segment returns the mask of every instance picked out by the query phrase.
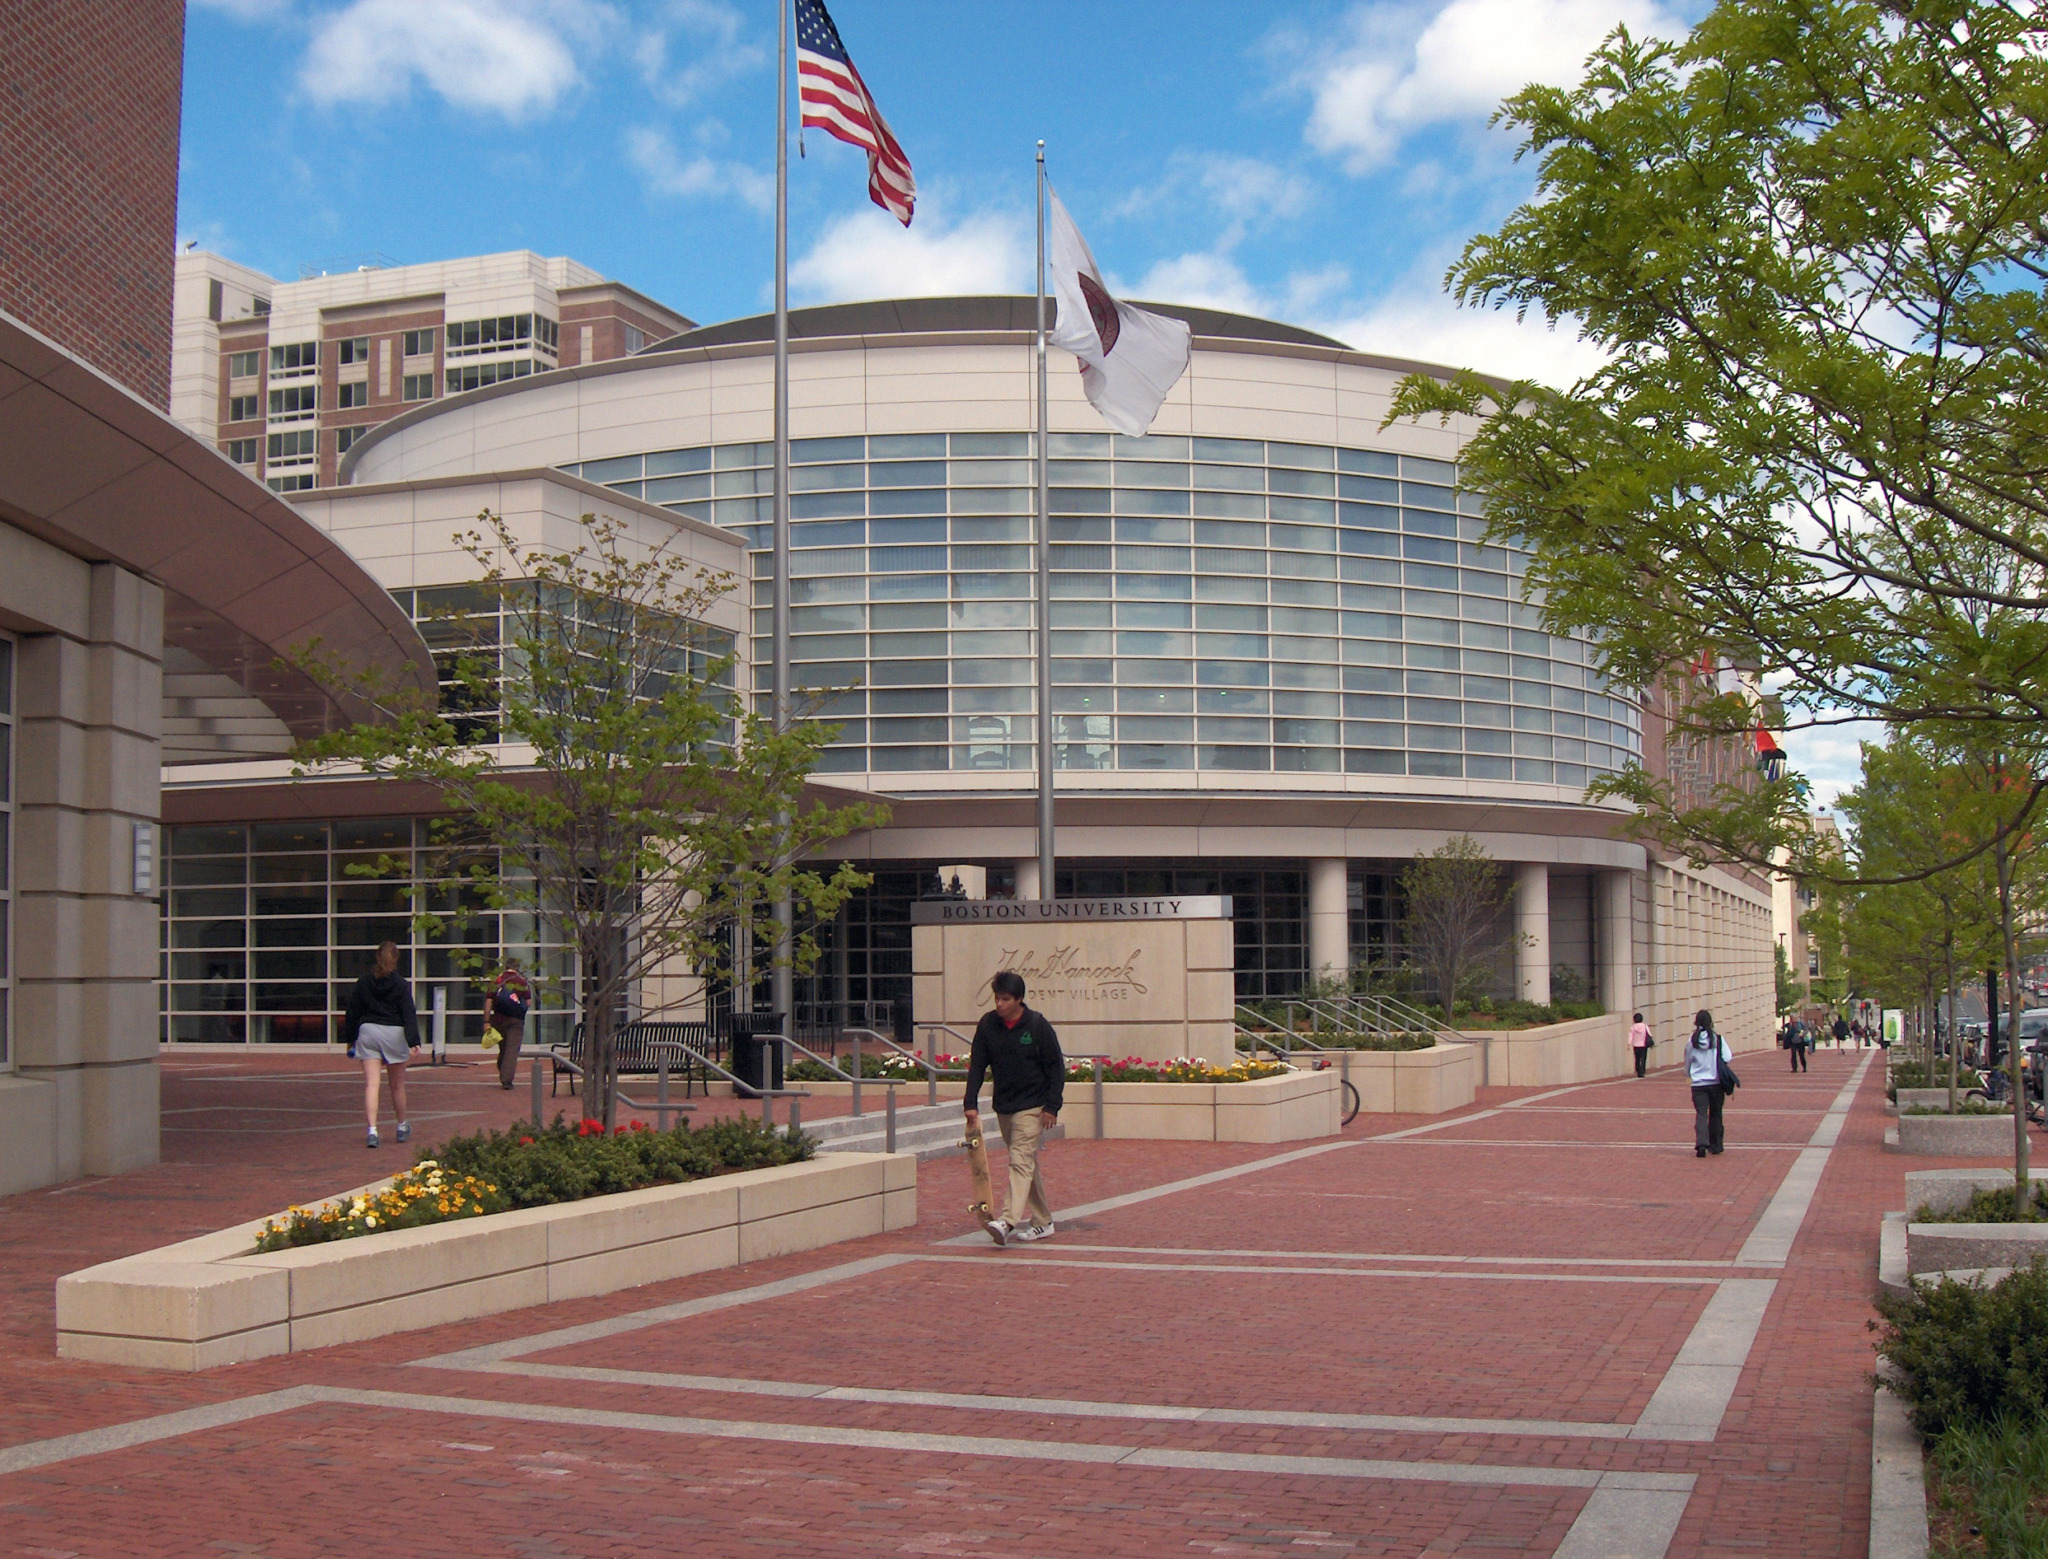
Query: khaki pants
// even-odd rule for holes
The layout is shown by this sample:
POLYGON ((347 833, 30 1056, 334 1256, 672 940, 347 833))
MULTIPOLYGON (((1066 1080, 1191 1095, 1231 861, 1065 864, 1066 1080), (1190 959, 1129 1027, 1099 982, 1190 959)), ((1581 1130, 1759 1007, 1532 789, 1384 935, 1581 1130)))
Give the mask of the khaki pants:
POLYGON ((1007 1217, 1012 1226, 1028 1222, 1048 1226, 1053 1220, 1037 1165, 1038 1151, 1044 1127, 1042 1113, 1035 1109, 1026 1112, 998 1115, 1000 1133, 1005 1144, 1008 1161, 1009 1191, 1007 1217))

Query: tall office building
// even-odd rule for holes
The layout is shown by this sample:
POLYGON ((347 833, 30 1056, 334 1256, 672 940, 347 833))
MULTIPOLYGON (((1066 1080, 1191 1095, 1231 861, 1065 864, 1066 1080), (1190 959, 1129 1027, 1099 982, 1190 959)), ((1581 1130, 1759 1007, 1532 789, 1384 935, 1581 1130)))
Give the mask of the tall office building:
POLYGON ((417 265, 353 264, 283 282, 210 252, 178 257, 173 315, 172 414, 277 493, 293 493, 333 484, 340 457, 368 430, 414 405, 515 378, 622 356, 691 327, 685 317, 569 258, 512 252, 417 265))

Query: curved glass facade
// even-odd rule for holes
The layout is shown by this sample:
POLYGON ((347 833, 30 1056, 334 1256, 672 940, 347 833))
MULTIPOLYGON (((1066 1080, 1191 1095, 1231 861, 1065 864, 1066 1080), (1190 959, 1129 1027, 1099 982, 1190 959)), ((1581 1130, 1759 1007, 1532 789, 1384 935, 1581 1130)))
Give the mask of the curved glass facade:
MULTIPOLYGON (((1585 642, 1543 634, 1520 596, 1522 553, 1483 545, 1479 501, 1457 491, 1454 465, 1381 451, 1235 439, 1054 433, 1049 446, 1055 756, 1063 770, 1367 773, 1580 785, 1640 754, 1640 714, 1632 699, 1610 694, 1585 642)), ((796 686, 816 690, 815 711, 846 726, 823 769, 888 773, 1030 770, 1035 763, 1032 520, 1035 474, 1029 434, 938 433, 795 440, 792 477, 792 628, 796 686)), ((665 450, 567 467, 587 479, 768 543, 772 446, 762 443, 665 450)), ((768 687, 769 553, 753 555, 755 688, 768 687)))

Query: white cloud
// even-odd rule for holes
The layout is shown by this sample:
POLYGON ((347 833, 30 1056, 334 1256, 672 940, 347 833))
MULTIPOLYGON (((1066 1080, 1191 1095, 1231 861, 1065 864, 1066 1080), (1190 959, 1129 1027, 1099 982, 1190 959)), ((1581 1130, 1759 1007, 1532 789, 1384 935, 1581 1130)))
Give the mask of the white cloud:
POLYGON ((1600 364, 1599 350, 1581 339, 1568 321, 1553 328, 1536 315, 1519 321, 1512 310, 1461 308, 1440 291, 1409 285, 1363 306, 1331 311, 1310 324, 1361 352, 1408 358, 1510 378, 1532 378, 1562 388, 1600 364))
POLYGON ((761 66, 767 59, 765 44, 743 38, 744 17, 721 0, 668 0, 655 23, 640 34, 633 45, 633 57, 648 88, 662 102, 677 107, 687 105, 723 81, 761 66), (672 57, 672 47, 680 34, 693 56, 682 63, 672 57))
POLYGON ((772 210, 774 194, 774 178, 738 162, 720 161, 701 152, 687 157, 680 153, 665 133, 652 127, 642 126, 628 129, 625 138, 627 157, 641 172, 649 193, 662 197, 735 196, 756 211, 772 210))
POLYGON ((312 100, 324 104, 388 102, 408 95, 416 78, 456 107, 499 114, 509 119, 551 110, 581 79, 577 51, 597 46, 617 24, 616 12, 598 0, 354 0, 316 23, 300 74, 300 86, 312 100))
POLYGON ((917 296, 969 295, 1014 292, 1030 286, 1032 253, 1029 223, 1006 212, 982 212, 948 224, 935 209, 930 190, 925 192, 913 227, 907 228, 877 209, 851 213, 831 221, 808 252, 790 265, 790 285, 805 301, 815 303, 917 296))
POLYGON ((1349 44, 1307 58, 1310 45, 1297 39, 1290 50, 1301 57, 1294 80, 1313 98, 1306 136, 1315 148, 1340 157, 1356 173, 1386 162, 1408 135, 1424 126, 1455 121, 1484 122, 1504 98, 1532 82, 1566 86, 1580 80, 1586 59, 1619 24, 1639 36, 1683 37, 1686 24, 1657 0, 1451 0, 1437 7, 1361 4, 1351 14, 1349 44))

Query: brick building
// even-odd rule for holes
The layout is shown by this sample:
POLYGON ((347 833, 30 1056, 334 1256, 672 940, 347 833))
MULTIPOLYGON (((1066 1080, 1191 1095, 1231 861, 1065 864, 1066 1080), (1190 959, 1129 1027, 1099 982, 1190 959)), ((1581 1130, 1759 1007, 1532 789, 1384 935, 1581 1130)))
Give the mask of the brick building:
POLYGON ((414 405, 505 380, 627 355, 692 326, 682 315, 570 259, 517 251, 421 265, 362 265, 285 283, 209 252, 178 257, 171 398, 172 414, 273 490, 288 493, 333 485, 341 456, 369 429, 414 405))
POLYGON ((181 98, 184 7, 181 0, 0 0, 0 277, 0 311, 62 342, 82 359, 158 408, 168 404, 171 327, 170 255, 174 247, 181 98))

